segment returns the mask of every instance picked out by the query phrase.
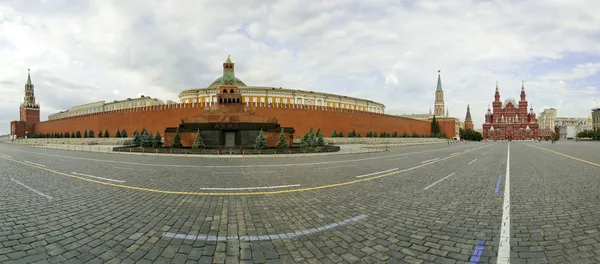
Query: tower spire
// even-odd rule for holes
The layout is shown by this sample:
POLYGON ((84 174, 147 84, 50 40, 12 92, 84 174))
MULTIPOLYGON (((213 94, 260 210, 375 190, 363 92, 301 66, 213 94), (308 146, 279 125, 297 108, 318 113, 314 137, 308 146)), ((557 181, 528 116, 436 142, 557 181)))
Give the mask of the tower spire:
POLYGON ((441 79, 441 70, 438 70, 438 75, 437 86, 436 91, 444 91, 442 90, 441 79))
POLYGON ((28 70, 27 83, 26 82, 27 85, 31 85, 32 83, 30 75, 30 70, 28 67, 28 70))
POLYGON ((524 91, 524 80, 522 80, 522 91, 524 91))
POLYGON ((237 85, 237 80, 235 77, 234 68, 234 64, 231 60, 230 55, 228 55, 228 57, 225 63, 223 63, 223 75, 221 79, 221 85, 237 85))
POLYGON ((496 91, 499 91, 498 85, 498 81, 496 81, 496 91))

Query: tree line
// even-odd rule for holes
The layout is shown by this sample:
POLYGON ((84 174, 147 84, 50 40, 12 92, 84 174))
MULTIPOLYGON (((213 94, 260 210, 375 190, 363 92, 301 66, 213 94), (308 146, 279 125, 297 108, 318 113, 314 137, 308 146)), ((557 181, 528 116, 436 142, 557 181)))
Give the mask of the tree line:
POLYGON ((110 134, 106 128, 104 131, 100 130, 96 133, 92 130, 88 130, 86 129, 82 134, 81 131, 71 132, 66 131, 64 132, 42 133, 33 133, 28 135, 28 138, 112 138, 127 138, 128 136, 126 130, 124 129, 121 130, 117 129, 114 137, 110 135, 110 134))
POLYGON ((594 129, 584 130, 578 133, 577 136, 579 138, 588 138, 594 140, 600 140, 600 129, 596 128, 594 129))

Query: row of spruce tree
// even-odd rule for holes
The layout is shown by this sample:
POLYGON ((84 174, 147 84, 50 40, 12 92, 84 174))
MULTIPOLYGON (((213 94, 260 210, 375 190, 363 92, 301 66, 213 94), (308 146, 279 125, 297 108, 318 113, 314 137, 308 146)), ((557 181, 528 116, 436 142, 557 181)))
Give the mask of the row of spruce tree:
MULTIPOLYGON (((440 137, 436 134, 424 135, 426 134, 418 134, 415 132, 411 135, 406 132, 406 131, 400 134, 396 131, 390 132, 382 132, 378 134, 376 131, 368 131, 365 135, 366 138, 378 138, 376 137, 385 138, 395 138, 402 137, 406 138, 411 137, 415 138, 434 137, 440 137)), ((352 131, 348 132, 347 137, 351 138, 362 137, 360 133, 361 132, 357 133, 354 129, 352 131)), ((331 133, 331 137, 344 137, 343 131, 338 132, 335 130, 331 133)), ((446 137, 445 132, 441 137, 446 137)))
MULTIPOLYGON (((111 136, 107 129, 103 132, 99 129, 97 134, 92 130, 85 130, 82 134, 80 131, 72 132, 64 131, 66 132, 42 133, 33 133, 28 135, 29 138, 110 138, 111 136)), ((128 137, 127 133, 125 129, 121 130, 117 129, 114 138, 126 138, 128 137)))
POLYGON ((149 132, 144 128, 140 134, 137 130, 134 131, 132 144, 135 146, 146 148, 159 148, 163 146, 163 143, 162 138, 158 130, 154 136, 151 132, 149 132))

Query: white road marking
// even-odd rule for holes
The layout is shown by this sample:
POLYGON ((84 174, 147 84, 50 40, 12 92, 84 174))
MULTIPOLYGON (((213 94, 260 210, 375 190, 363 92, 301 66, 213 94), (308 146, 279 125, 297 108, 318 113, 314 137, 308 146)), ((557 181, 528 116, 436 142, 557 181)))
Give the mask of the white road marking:
POLYGON ((371 173, 362 175, 356 176, 356 178, 360 178, 374 175, 381 174, 397 170, 400 168, 393 168, 395 169, 391 169, 383 171, 371 173))
POLYGON ((45 167, 45 165, 40 164, 32 162, 25 160, 23 160, 23 162, 34 165, 42 167, 45 167))
POLYGON ((439 180, 424 188, 423 190, 427 190, 431 188, 437 184, 454 175, 455 174, 454 172, 445 177, 439 180))
POLYGON ((510 199, 510 142, 508 142, 506 162, 505 184, 504 189, 504 195, 503 208, 501 228, 501 234, 498 252, 497 264, 510 264, 510 199))
POLYGON ((489 151, 484 153, 481 155, 486 155, 489 151))
POLYGON ((126 181, 112 179, 106 178, 90 175, 75 172, 71 172, 71 174, 87 177, 94 178, 102 180, 110 181, 114 182, 123 183, 126 181))
POLYGON ((128 170, 143 171, 154 171, 156 170, 146 169, 140 169, 132 168, 118 167, 114 167, 112 168, 121 169, 128 170))
MULTIPOLYGON (((20 152, 64 158, 79 160, 83 160, 100 162, 147 166, 160 167, 169 167, 192 168, 235 168, 258 167, 282 167, 301 166, 305 166, 327 164, 345 163, 378 159, 410 155, 415 154, 434 152, 447 150, 447 148, 405 153, 394 154, 385 156, 379 156, 366 158, 346 160, 303 163, 279 164, 265 164, 243 165, 232 166, 230 165, 196 165, 174 164, 160 164, 144 163, 128 162, 113 160, 107 160, 86 158, 69 156, 53 154, 33 152, 10 148, 0 148, 1 149, 7 149, 20 152)), ((499 144, 497 143, 492 143, 492 145, 499 144)))
POLYGON ((339 165, 341 166, 336 166, 321 168, 318 169, 323 170, 338 168, 349 167, 357 166, 355 165, 339 165))
POLYGON ((452 153, 451 156, 460 154, 460 152, 454 152, 456 153, 452 153))
POLYGON ((12 181, 18 184, 35 193, 48 199, 52 199, 52 197, 36 190, 31 187, 28 186, 12 178, 11 179, 12 181))
POLYGON ((9 158, 13 158, 12 157, 7 155, 1 154, 0 155, 2 157, 9 158))
POLYGON ((393 161, 398 160, 406 159, 409 157, 401 157, 399 158, 389 159, 389 161, 393 161))
POLYGON ((477 159, 477 158, 473 160, 468 163, 468 165, 469 165, 476 161, 477 159))
POLYGON ((163 237, 181 239, 191 240, 214 241, 225 241, 229 240, 250 241, 260 241, 293 238, 304 235, 309 235, 331 229, 351 223, 367 217, 369 216, 365 214, 354 217, 338 222, 332 223, 327 225, 309 229, 301 230, 289 233, 270 234, 264 235, 250 236, 246 235, 238 236, 213 236, 206 234, 182 234, 166 232, 162 234, 163 237))
POLYGON ((427 161, 422 161, 421 164, 433 161, 440 159, 438 158, 433 158, 435 159, 425 160, 427 161))
POLYGON ((292 185, 285 185, 275 186, 255 187, 250 187, 230 188, 224 188, 226 187, 221 188, 217 187, 213 188, 209 187, 203 188, 198 188, 196 189, 205 190, 225 190, 223 191, 232 190, 247 190, 266 189, 273 189, 282 188, 297 187, 301 185, 299 184, 296 184, 292 185))

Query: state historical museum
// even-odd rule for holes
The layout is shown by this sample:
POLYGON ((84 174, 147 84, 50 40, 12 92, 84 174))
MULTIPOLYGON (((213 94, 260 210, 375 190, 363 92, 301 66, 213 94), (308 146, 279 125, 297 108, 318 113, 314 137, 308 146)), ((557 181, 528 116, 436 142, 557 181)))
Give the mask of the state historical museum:
POLYGON ((485 117, 485 124, 483 124, 483 140, 530 140, 539 138, 539 129, 536 116, 532 108, 527 111, 528 104, 523 83, 521 89, 520 100, 518 103, 513 99, 508 99, 501 103, 498 85, 496 82, 495 99, 492 104, 493 108, 493 112, 488 108, 485 117))

